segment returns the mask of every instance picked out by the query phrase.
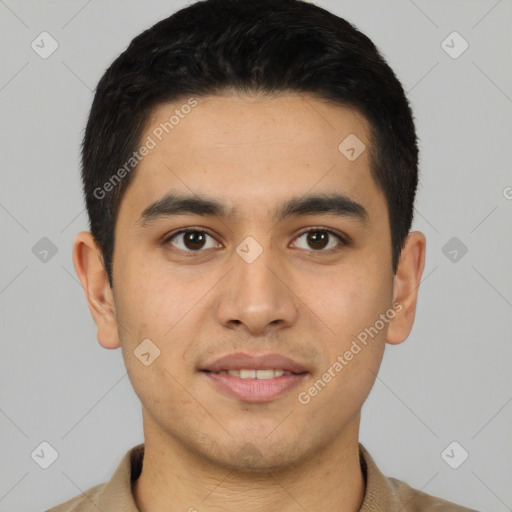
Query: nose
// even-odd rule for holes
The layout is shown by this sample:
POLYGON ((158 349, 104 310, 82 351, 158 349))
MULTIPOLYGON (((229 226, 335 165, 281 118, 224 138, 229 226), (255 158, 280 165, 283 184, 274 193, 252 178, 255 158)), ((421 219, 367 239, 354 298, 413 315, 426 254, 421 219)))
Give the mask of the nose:
POLYGON ((262 253, 253 261, 245 259, 234 251, 233 260, 234 267, 224 281, 223 287, 220 291, 216 310, 219 322, 226 328, 243 328, 252 334, 273 334, 272 331, 293 325, 296 321, 298 316, 298 304, 299 300, 293 289, 290 276, 283 267, 284 262, 279 262, 277 258, 272 258, 271 249, 264 249, 262 253))

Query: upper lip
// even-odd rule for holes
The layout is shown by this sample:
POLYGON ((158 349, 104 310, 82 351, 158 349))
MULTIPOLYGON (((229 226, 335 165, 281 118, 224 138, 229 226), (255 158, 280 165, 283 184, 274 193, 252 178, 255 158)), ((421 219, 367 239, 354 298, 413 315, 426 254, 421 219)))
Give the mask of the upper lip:
POLYGON ((243 353, 233 353, 219 358, 202 368, 203 371, 217 372, 224 371, 246 369, 260 370, 265 369, 278 369, 295 373, 303 373, 308 371, 305 367, 288 357, 274 353, 262 355, 251 355, 243 353))

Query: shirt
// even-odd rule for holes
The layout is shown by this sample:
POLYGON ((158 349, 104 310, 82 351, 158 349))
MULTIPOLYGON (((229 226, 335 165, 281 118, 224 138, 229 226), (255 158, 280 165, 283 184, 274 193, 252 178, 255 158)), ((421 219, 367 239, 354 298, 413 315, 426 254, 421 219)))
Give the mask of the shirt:
MULTIPOLYGON (((363 445, 359 442, 359 450, 361 467, 366 484, 366 489, 360 512, 478 512, 475 510, 466 508, 432 496, 412 488, 404 482, 383 475, 363 445)), ((139 444, 128 451, 123 457, 113 475, 108 482, 92 487, 83 494, 77 496, 53 508, 47 510, 46 512, 101 512, 140 512, 137 507, 132 494, 132 483, 141 475, 144 451, 144 444, 139 444)))

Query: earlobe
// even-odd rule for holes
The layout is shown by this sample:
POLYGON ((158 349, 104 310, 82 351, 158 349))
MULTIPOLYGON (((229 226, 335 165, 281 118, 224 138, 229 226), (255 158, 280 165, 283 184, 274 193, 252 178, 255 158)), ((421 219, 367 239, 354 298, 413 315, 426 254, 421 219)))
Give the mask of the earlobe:
POLYGON ((105 348, 112 349, 120 347, 120 342, 115 315, 115 310, 112 290, 104 267, 102 254, 91 232, 80 232, 75 239, 73 249, 73 262, 75 270, 83 287, 88 305, 97 327, 97 335, 99 343, 105 348))
POLYGON ((404 341, 411 332, 415 316, 419 287, 424 268, 426 249, 426 240, 424 235, 420 232, 415 231, 410 233, 407 238, 401 253, 399 262, 394 279, 393 296, 393 304, 397 304, 395 317, 390 321, 387 334, 387 342, 391 344, 398 344, 404 341))

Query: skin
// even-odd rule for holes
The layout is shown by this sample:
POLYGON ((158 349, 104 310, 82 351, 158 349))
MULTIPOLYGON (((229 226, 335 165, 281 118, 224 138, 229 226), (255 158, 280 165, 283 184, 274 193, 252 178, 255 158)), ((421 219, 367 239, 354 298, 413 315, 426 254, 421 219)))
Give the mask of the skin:
MULTIPOLYGON (((145 444, 144 468, 132 491, 140 511, 179 510, 238 511, 359 510, 366 487, 358 459, 358 436, 361 408, 375 381, 386 343, 399 344, 407 338, 413 325, 418 289, 425 262, 425 236, 419 232, 409 233, 396 274, 392 272, 390 230, 385 198, 370 174, 368 124, 363 116, 351 108, 331 105, 307 95, 243 96, 232 95, 198 98, 199 104, 142 161, 121 202, 116 229, 113 263, 113 290, 108 283, 100 250, 89 232, 78 233, 74 247, 74 264, 98 330, 99 343, 107 349, 121 348, 131 382, 142 404, 145 444), (271 401, 252 403, 228 396, 213 386, 198 369, 220 356, 241 351, 250 354, 280 353, 304 364, 309 372, 298 387, 271 401), (276 224, 271 215, 274 208, 293 196, 336 191, 363 205, 369 215, 366 223, 354 217, 325 214, 293 217, 276 224), (238 217, 227 219, 189 214, 155 219, 143 226, 139 219, 145 209, 170 191, 214 196, 240 212, 238 217), (309 389, 365 329, 398 302, 401 311, 306 405, 299 403, 298 394, 309 389), (303 231, 319 227, 339 232, 351 238, 349 245, 330 237, 329 246, 315 251, 303 231), (207 231, 206 247, 194 253, 181 235, 163 244, 162 240, 183 227, 207 231), (355 134, 367 147, 355 161, 348 160, 337 147, 350 134, 355 134), (160 349, 160 356, 146 367, 134 355, 135 348, 147 337, 160 349), (264 250, 256 260, 249 264, 235 252, 238 245, 250 235, 264 250), (248 442, 256 455, 250 466, 239 454, 248 442)), ((156 107, 141 140, 183 104, 175 103, 156 107)))

